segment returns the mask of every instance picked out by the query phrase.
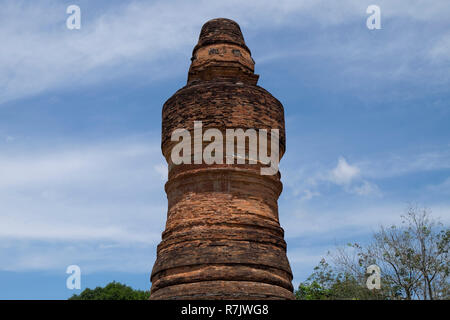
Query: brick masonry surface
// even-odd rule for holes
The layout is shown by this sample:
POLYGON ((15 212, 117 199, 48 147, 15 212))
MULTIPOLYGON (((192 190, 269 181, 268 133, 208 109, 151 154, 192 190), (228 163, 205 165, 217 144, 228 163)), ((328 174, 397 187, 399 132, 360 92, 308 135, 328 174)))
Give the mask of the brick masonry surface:
POLYGON ((225 132, 226 128, 280 129, 280 159, 285 151, 284 113, 282 104, 268 92, 257 85, 258 75, 254 75, 254 62, 237 23, 228 19, 214 19, 207 22, 202 28, 198 43, 193 50, 187 85, 179 90, 164 104, 162 114, 162 151, 169 165, 169 178, 165 187, 168 199, 167 221, 151 276, 151 299, 293 299, 292 274, 286 254, 284 232, 279 223, 277 202, 282 189, 279 173, 271 176, 260 174, 261 164, 188 164, 174 165, 171 161, 171 151, 176 142, 170 141, 173 130, 180 128, 188 129, 193 135, 194 121, 202 121, 203 129, 215 128, 225 132))

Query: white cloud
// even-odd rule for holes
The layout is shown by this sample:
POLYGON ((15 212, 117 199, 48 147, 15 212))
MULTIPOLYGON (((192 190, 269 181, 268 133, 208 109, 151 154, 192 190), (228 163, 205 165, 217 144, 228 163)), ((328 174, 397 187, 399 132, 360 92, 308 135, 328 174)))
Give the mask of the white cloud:
POLYGON ((450 145, 439 145, 426 150, 419 150, 415 149, 411 150, 400 150, 396 153, 382 154, 372 155, 370 159, 362 159, 357 162, 358 167, 364 172, 364 177, 369 178, 381 179, 401 176, 417 172, 424 172, 436 170, 449 169, 450 167, 450 145))
POLYGON ((294 197, 299 197, 299 201, 308 201, 316 197, 327 196, 327 188, 331 183, 340 187, 345 192, 361 196, 380 196, 381 192, 376 184, 363 179, 363 173, 357 165, 351 164, 343 157, 339 157, 336 167, 331 170, 319 167, 314 170, 304 168, 300 169, 296 168, 297 172, 293 174, 290 172, 286 173, 287 181, 284 181, 294 197))
POLYGON ((353 192, 359 195, 380 195, 380 192, 378 186, 374 184, 364 180, 361 184, 355 186, 351 189, 352 191, 353 192))
POLYGON ((446 194, 450 195, 450 177, 447 177, 443 182, 436 184, 427 186, 427 191, 429 192, 441 194, 446 194))
MULTIPOLYGON (((133 243, 128 245, 124 244, 116 245, 118 244, 107 242, 55 242, 51 243, 45 242, 14 240, 14 245, 4 245, 5 241, 3 239, 2 252, 2 260, 0 266, 0 270, 9 271, 55 271, 60 274, 65 272, 67 266, 75 264, 81 267, 82 274, 87 274, 95 272, 117 272, 140 273, 150 274, 156 255, 155 245, 144 246, 133 243)), ((148 281, 147 286, 151 285, 148 281)))
MULTIPOLYGON (((400 222, 400 215, 404 213, 406 205, 394 203, 380 204, 366 204, 363 206, 359 203, 343 205, 336 203, 323 203, 325 204, 305 205, 289 210, 289 214, 282 215, 281 223, 285 230, 287 240, 299 237, 311 239, 319 237, 324 241, 328 241, 330 245, 334 245, 334 241, 341 241, 351 237, 358 237, 362 235, 368 235, 377 230, 379 226, 394 224, 400 222)), ((450 212, 450 208, 447 206, 447 212, 450 212)))
MULTIPOLYGON (((25 187, 37 185, 41 187, 50 183, 53 185, 61 183, 66 184, 74 181, 78 182, 82 180, 86 181, 107 178, 101 174, 116 171, 122 162, 128 161, 133 162, 145 157, 150 158, 160 158, 160 151, 155 145, 139 143, 131 143, 123 142, 122 146, 114 143, 76 147, 67 147, 62 149, 42 151, 36 154, 31 154, 28 152, 14 154, 0 155, 0 189, 10 189, 13 187, 25 187)), ((137 167, 136 171, 142 169, 137 167)))
MULTIPOLYGON (((382 45, 374 46, 366 34, 353 41, 333 38, 331 34, 326 36, 328 29, 354 24, 356 28, 364 28, 365 10, 371 2, 352 0, 333 2, 322 0, 282 0, 278 1, 260 0, 199 1, 194 4, 184 1, 135 1, 113 6, 107 2, 96 3, 101 9, 82 5, 82 29, 69 31, 65 27, 65 3, 50 0, 35 2, 10 0, 3 3, 0 15, 0 36, 2 43, 0 58, 0 103, 58 88, 84 86, 123 77, 129 75, 150 79, 166 77, 178 72, 185 72, 188 56, 197 39, 201 25, 207 20, 220 16, 229 17, 238 21, 244 29, 244 34, 263 37, 268 30, 276 31, 283 27, 298 31, 300 42, 303 33, 311 34, 320 32, 320 37, 308 37, 315 40, 302 48, 302 54, 313 56, 321 55, 324 60, 339 59, 341 66, 345 61, 346 69, 364 80, 370 72, 385 77, 396 74, 405 79, 413 78, 422 82, 422 76, 412 65, 418 58, 445 57, 446 39, 433 46, 423 47, 429 42, 421 41, 416 37, 427 39, 430 35, 414 34, 414 42, 408 31, 414 28, 399 29, 382 45), (368 65, 371 55, 381 57, 382 63, 368 65), (409 48, 408 52, 415 54, 408 57, 400 53, 409 48)), ((425 20, 438 26, 446 21, 450 13, 446 0, 435 1, 432 6, 424 2, 402 4, 379 0, 387 31, 391 22, 406 20, 412 25, 425 20)), ((263 61, 266 57, 279 56, 280 49, 275 46, 256 54, 263 61)), ((439 63, 428 71, 427 84, 433 79, 433 74, 441 70, 438 83, 442 83, 443 69, 439 63)), ((430 36, 439 37, 439 29, 430 36)), ((289 54, 297 49, 283 50, 289 54)))
POLYGON ((125 248, 140 248, 142 254, 151 259, 164 227, 167 207, 164 192, 164 183, 160 178, 160 173, 153 169, 161 163, 159 143, 153 142, 147 139, 129 139, 108 143, 93 143, 87 146, 57 147, 47 151, 25 150, 3 153, 0 159, 0 241, 5 250, 0 250, 0 270, 11 270, 16 267, 21 270, 61 267, 71 259, 70 252, 92 268, 100 269, 105 268, 114 261, 113 256, 123 257, 125 248), (108 253, 101 262, 84 254, 83 250, 93 253, 108 253), (60 258, 65 252, 68 256, 63 259, 49 262, 48 257, 60 258))
MULTIPOLYGON (((283 168, 283 182, 286 186, 283 196, 288 197, 298 197, 305 202, 315 197, 328 196, 331 191, 326 187, 331 183, 341 187, 346 193, 362 196, 371 196, 380 197, 384 195, 378 186, 376 182, 385 179, 399 178, 412 174, 440 170, 450 169, 450 145, 437 145, 426 150, 416 149, 399 150, 395 153, 387 153, 372 154, 370 158, 364 157, 350 163, 343 157, 338 158, 337 166, 329 170, 325 164, 317 163, 303 163, 301 167, 289 168, 283 168)), ((439 185, 422 186, 427 190, 435 193, 445 193, 448 188, 448 182, 444 182, 439 185)))
POLYGON ((375 195, 381 195, 381 194, 377 185, 366 180, 362 179, 362 175, 361 171, 359 167, 355 165, 351 165, 347 162, 345 158, 339 157, 337 166, 330 172, 330 180, 334 183, 343 187, 346 192, 362 196, 375 195))
MULTIPOLYGON (((185 74, 190 52, 197 39, 201 25, 209 19, 220 16, 230 17, 240 23, 246 37, 265 38, 267 31, 289 30, 298 34, 292 43, 307 41, 311 44, 300 49, 304 57, 320 55, 324 62, 333 59, 352 76, 356 75, 373 80, 367 74, 377 74, 384 79, 389 75, 425 81, 431 85, 433 79, 445 84, 441 75, 449 71, 443 63, 447 59, 448 37, 438 30, 430 34, 413 32, 421 29, 423 22, 446 26, 450 10, 447 1, 403 3, 381 0, 383 33, 396 28, 384 41, 376 42, 376 34, 334 38, 328 31, 347 25, 364 28, 366 8, 370 1, 342 1, 336 2, 312 0, 280 1, 262 0, 203 1, 195 5, 187 1, 130 2, 114 8, 108 6, 84 20, 80 31, 70 31, 64 28, 66 16, 64 4, 56 1, 32 2, 4 1, 0 13, 0 38, 2 42, 0 53, 0 103, 55 89, 100 83, 128 75, 144 75, 149 78, 169 76, 177 72, 185 74), (430 59, 435 66, 425 64, 429 77, 411 67, 417 58, 430 59), (405 19, 410 23, 408 28, 397 28, 405 19), (370 63, 376 56, 383 64, 370 63)), ((57 268, 81 260, 98 269, 150 270, 156 243, 164 226, 166 203, 163 187, 166 172, 158 143, 149 144, 139 141, 134 143, 112 143, 15 154, 0 154, 0 246, 10 248, 0 251, 0 269, 57 268), (141 252, 127 254, 132 248, 145 247, 141 252), (45 249, 39 246, 40 242, 46 243, 45 249), (61 243, 60 247, 49 247, 56 243, 61 243), (119 255, 115 248, 124 248, 119 255)), ((326 186, 332 182, 351 194, 366 195, 379 193, 378 187, 370 181, 418 171, 450 167, 448 148, 440 152, 432 152, 413 155, 372 158, 366 161, 347 162, 345 158, 339 159, 336 167, 318 165, 314 170, 304 169, 298 176, 301 182, 288 180, 297 175, 286 174, 287 186, 305 202, 326 196, 326 186)), ((343 208, 332 203, 324 210, 305 208, 285 211, 293 215, 281 214, 288 239, 306 235, 318 240, 326 237, 339 237, 342 231, 348 235, 367 233, 380 222, 394 222, 404 205, 343 208)), ((279 59, 294 51, 288 48, 279 49, 274 41, 274 48, 264 47, 256 56, 279 59)), ((317 259, 299 252, 292 261, 300 263, 317 259)), ((444 204, 439 212, 448 217, 450 212, 444 204)), ((82 7, 82 17, 88 17, 90 7, 82 7)))
MULTIPOLYGON (((320 196, 320 193, 316 191, 312 191, 307 189, 300 193, 302 194, 299 201, 307 201, 317 196, 320 196)), ((298 195, 299 191, 297 190, 295 193, 295 195, 298 195)))
POLYGON ((431 49, 429 53, 430 58, 434 61, 438 63, 442 60, 450 60, 450 33, 448 33, 439 38, 431 49))
POLYGON ((330 178, 331 181, 339 185, 346 185, 350 183, 355 179, 359 177, 360 173, 360 169, 358 167, 354 166, 348 164, 345 158, 341 157, 338 159, 338 163, 336 167, 331 171, 330 178))

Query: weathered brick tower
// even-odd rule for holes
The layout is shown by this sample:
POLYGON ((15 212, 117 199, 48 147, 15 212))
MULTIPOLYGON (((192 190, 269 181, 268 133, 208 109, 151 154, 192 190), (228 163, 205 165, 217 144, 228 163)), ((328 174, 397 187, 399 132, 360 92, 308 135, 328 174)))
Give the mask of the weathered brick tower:
POLYGON ((169 175, 165 188, 168 198, 167 224, 157 251, 157 258, 151 274, 151 299, 293 299, 292 274, 287 257, 283 231, 279 223, 277 201, 282 190, 279 173, 272 175, 260 175, 261 164, 173 164, 171 158, 171 151, 176 142, 171 141, 171 133, 179 127, 194 132, 194 121, 202 121, 203 129, 216 128, 224 132, 228 128, 238 128, 279 129, 279 158, 283 156, 285 149, 284 113, 282 104, 268 92, 257 85, 258 75, 254 74, 254 62, 237 23, 228 19, 214 19, 207 22, 202 28, 198 43, 194 48, 186 86, 177 91, 164 105, 162 113, 162 151, 168 163, 169 175))

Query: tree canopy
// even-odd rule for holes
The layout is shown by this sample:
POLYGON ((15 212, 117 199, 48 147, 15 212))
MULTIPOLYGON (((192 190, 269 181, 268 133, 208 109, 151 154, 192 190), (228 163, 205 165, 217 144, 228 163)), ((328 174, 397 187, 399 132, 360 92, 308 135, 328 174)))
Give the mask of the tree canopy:
POLYGON ((426 300, 441 299, 450 299, 449 268, 448 254, 450 239, 450 229, 430 217, 429 210, 410 206, 403 217, 401 226, 382 227, 373 235, 372 242, 364 246, 354 242, 344 247, 339 247, 333 252, 329 253, 330 263, 323 258, 306 281, 301 283, 296 293, 297 299, 403 299, 407 300, 416 299, 426 300), (381 288, 369 290, 366 285, 367 277, 366 270, 369 265, 377 265, 381 270, 381 288))
POLYGON ((148 300, 150 296, 150 292, 148 291, 136 290, 126 285, 114 281, 103 287, 96 287, 94 290, 87 288, 78 295, 74 295, 68 299, 70 300, 148 300))

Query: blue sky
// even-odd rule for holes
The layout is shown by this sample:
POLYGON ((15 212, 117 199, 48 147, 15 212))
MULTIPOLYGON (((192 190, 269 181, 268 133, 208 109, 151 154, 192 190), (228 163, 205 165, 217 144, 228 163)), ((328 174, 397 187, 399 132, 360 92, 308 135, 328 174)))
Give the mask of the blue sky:
POLYGON ((450 8, 447 0, 425 1, 324 1, 320 0, 272 1, 261 0, 237 1, 15 1, 1 0, 0 17, 0 299, 64 299, 78 292, 66 289, 66 266, 77 263, 82 269, 82 288, 93 287, 117 280, 144 290, 150 288, 149 277, 166 217, 166 197, 163 190, 167 170, 160 150, 161 108, 166 99, 185 84, 192 51, 204 22, 215 17, 229 17, 239 23, 256 64, 259 83, 283 103, 286 117, 287 151, 280 165, 284 189, 279 201, 281 224, 284 228, 295 285, 304 280, 327 251, 350 241, 366 242, 381 224, 397 223, 409 202, 416 202, 431 209, 433 216, 448 224, 450 220, 450 8), (80 30, 67 30, 65 9, 71 4, 80 5, 82 18, 80 30), (381 30, 368 30, 366 8, 373 3, 381 7, 381 30))

